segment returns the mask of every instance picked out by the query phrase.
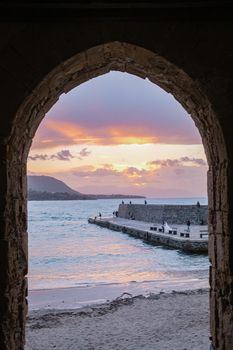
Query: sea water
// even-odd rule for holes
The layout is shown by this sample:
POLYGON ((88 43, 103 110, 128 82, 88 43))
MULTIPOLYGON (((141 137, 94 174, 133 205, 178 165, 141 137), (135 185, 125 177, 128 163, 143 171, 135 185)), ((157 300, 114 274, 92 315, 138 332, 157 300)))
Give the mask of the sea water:
MULTIPOLYGON (((98 215, 100 211, 103 216, 110 216, 116 211, 121 200, 117 199, 103 199, 99 200, 67 201, 28 201, 28 212, 29 220, 28 224, 29 238, 29 270, 28 277, 30 290, 37 289, 95 286, 117 284, 127 284, 131 283, 161 286, 169 286, 173 289, 180 284, 195 287, 208 286, 208 273, 209 265, 208 256, 204 254, 191 254, 177 249, 173 249, 157 245, 152 245, 122 233, 113 231, 88 223, 88 217, 98 215)), ((147 204, 194 204, 198 201, 202 204, 207 204, 207 198, 181 198, 177 199, 147 199, 147 204)), ((144 203, 144 199, 131 199, 133 203, 144 203)), ((130 199, 123 199, 126 204, 130 199)))

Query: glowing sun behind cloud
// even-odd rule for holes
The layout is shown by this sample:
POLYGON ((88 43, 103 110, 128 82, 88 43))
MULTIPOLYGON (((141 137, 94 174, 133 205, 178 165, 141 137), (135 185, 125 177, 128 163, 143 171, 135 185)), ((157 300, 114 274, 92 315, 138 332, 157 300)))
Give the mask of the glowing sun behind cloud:
POLYGON ((191 118, 183 109, 173 97, 150 82, 125 73, 112 72, 84 83, 66 95, 62 95, 60 99, 46 115, 35 136, 28 160, 28 169, 31 174, 50 175, 62 180, 78 191, 86 193, 116 193, 145 195, 151 197, 171 197, 206 196, 206 177, 207 165, 205 155, 199 134, 191 118))

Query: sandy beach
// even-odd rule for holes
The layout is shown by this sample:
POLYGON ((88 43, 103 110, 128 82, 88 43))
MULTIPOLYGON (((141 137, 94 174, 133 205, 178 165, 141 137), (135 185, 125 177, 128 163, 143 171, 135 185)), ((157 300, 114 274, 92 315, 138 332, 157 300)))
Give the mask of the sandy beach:
POLYGON ((75 309, 40 309, 29 312, 27 326, 27 337, 26 350, 45 350, 56 349, 69 350, 155 350, 204 350, 209 349, 209 316, 208 289, 192 290, 167 293, 151 294, 146 297, 142 295, 134 296, 126 293, 108 302, 75 309))

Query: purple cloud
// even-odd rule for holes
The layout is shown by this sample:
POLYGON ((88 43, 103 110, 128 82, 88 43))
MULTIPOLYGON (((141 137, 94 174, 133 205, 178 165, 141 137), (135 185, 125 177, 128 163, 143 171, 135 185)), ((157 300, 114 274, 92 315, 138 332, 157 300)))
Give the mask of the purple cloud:
POLYGON ((51 159, 56 159, 65 161, 69 161, 71 159, 75 157, 69 152, 71 151, 67 150, 60 150, 62 151, 58 152, 57 153, 50 156, 51 159))
POLYGON ((48 160, 51 158, 46 154, 37 154, 33 156, 29 156, 28 159, 34 161, 41 160, 45 161, 43 160, 48 160))
POLYGON ((207 162, 201 158, 195 158, 183 157, 179 159, 183 162, 191 162, 201 166, 203 166, 207 165, 207 162))
POLYGON ((79 157, 78 157, 80 160, 85 157, 88 157, 91 153, 91 151, 88 151, 87 148, 83 148, 78 154, 79 154, 79 157))
POLYGON ((158 160, 152 161, 147 164, 152 165, 157 165, 165 167, 172 167, 179 166, 181 162, 179 161, 181 160, 175 159, 167 159, 165 160, 158 160))
POLYGON ((135 167, 129 167, 127 168, 122 172, 128 176, 136 176, 140 177, 145 176, 149 173, 151 173, 151 170, 141 169, 139 169, 135 167))
POLYGON ((185 163, 191 162, 192 163, 196 165, 202 166, 206 166, 207 164, 208 163, 204 160, 200 158, 192 158, 185 156, 187 157, 182 157, 178 159, 173 159, 157 160, 149 162, 148 165, 158 165, 162 167, 177 167, 181 166, 185 163))
POLYGON ((129 167, 124 169, 120 171, 116 169, 111 165, 107 164, 103 166, 98 168, 94 168, 93 166, 85 166, 77 168, 72 172, 73 175, 81 177, 98 177, 100 178, 108 176, 115 177, 119 177, 120 176, 125 179, 137 179, 141 178, 145 179, 149 177, 153 177, 155 173, 155 171, 150 169, 139 169, 135 167, 129 167))
POLYGON ((78 167, 80 168, 75 169, 72 173, 77 176, 84 177, 93 177, 98 176, 96 177, 113 176, 119 176, 121 173, 113 168, 111 165, 107 165, 96 169, 94 167, 90 166, 78 167))
POLYGON ((28 159, 34 161, 40 160, 44 161, 56 159, 58 160, 67 161, 72 160, 70 159, 74 158, 74 157, 69 150, 61 150, 61 151, 51 155, 43 154, 37 154, 33 156, 29 156, 28 159))

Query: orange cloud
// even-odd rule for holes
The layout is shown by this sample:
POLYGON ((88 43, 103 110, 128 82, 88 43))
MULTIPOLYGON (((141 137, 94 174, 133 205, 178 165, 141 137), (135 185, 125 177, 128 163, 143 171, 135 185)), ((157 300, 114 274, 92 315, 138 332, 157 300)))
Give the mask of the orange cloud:
POLYGON ((105 177, 118 178, 118 182, 126 182, 132 185, 139 186, 143 186, 148 183, 154 182, 155 180, 156 173, 154 169, 139 169, 135 167, 128 167, 122 170, 117 170, 113 165, 109 164, 104 165, 99 167, 89 166, 82 166, 72 170, 72 174, 78 177, 87 179, 92 178, 99 179, 105 177))
POLYGON ((57 121, 51 120, 44 122, 43 126, 38 131, 33 142, 32 148, 35 149, 51 148, 59 146, 64 146, 78 144, 101 145, 137 144, 148 144, 157 143, 161 141, 159 137, 153 134, 153 132, 148 128, 141 126, 136 126, 132 128, 130 125, 123 126, 123 125, 108 126, 91 128, 78 126, 78 124, 64 121, 57 121))
POLYGON ((130 74, 117 72, 112 72, 97 78, 92 79, 69 92, 69 94, 63 94, 58 101, 47 114, 44 120, 41 124, 33 143, 33 148, 63 147, 69 145, 84 143, 98 145, 133 144, 161 143, 166 144, 200 144, 201 140, 200 136, 191 118, 178 102, 169 94, 147 80, 140 79, 130 74))
MULTIPOLYGON (((84 193, 119 193, 138 194, 157 197, 160 196, 170 197, 177 196, 193 196, 202 194, 206 194, 206 166, 196 166, 194 163, 193 166, 187 166, 179 162, 169 163, 165 158, 163 166, 157 168, 151 167, 148 162, 144 168, 139 168, 135 166, 130 167, 126 167, 122 169, 113 164, 93 165, 84 165, 68 170, 47 173, 43 172, 42 174, 51 175, 68 183, 72 187, 77 190, 84 193)), ((188 157, 185 157, 185 158, 188 163, 188 157)))
POLYGON ((111 164, 107 164, 101 165, 96 167, 91 165, 89 166, 83 166, 76 168, 71 171, 72 175, 82 178, 91 179, 97 183, 105 178, 106 183, 111 182, 115 178, 118 183, 122 183, 138 187, 143 187, 149 184, 158 183, 162 182, 164 177, 170 178, 170 182, 176 178, 184 174, 188 171, 193 171, 198 168, 203 169, 204 173, 206 170, 206 163, 203 159, 199 158, 182 157, 178 159, 171 159, 157 160, 150 162, 146 164, 145 168, 131 167, 127 167, 120 169, 111 164))

